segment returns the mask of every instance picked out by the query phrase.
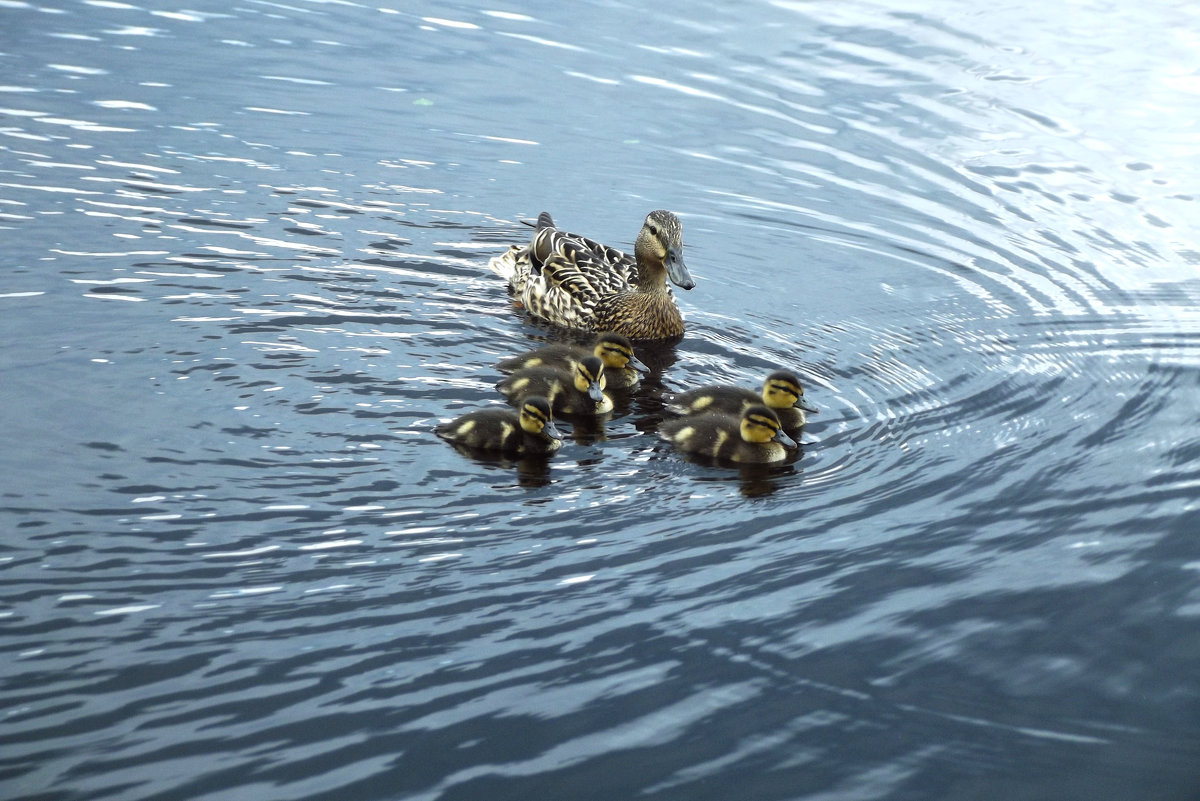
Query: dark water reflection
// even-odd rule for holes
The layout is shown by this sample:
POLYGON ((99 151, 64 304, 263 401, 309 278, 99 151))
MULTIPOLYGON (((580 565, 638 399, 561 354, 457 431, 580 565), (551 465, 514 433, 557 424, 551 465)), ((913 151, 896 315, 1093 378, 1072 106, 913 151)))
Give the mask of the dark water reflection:
POLYGON ((0 218, 7 260, 0 289, 3 550, 0 788, 5 798, 848 798, 1194 799, 1200 770, 1197 501, 1200 478, 1200 309, 1195 201, 1196 12, 1189 8, 898 6, 778 2, 743 5, 587 3, 508 10, 465 3, 388 7, 316 2, 177 8, 108 2, 0 4, 0 218), (431 435, 437 422, 497 402, 498 359, 562 336, 516 311, 485 261, 529 233, 521 221, 549 209, 560 223, 626 248, 650 208, 679 211, 696 288, 679 296, 689 327, 683 341, 638 353, 652 372, 606 421, 566 423, 569 439, 549 461, 462 454, 431 435), (796 369, 817 406, 795 462, 768 468, 711 467, 681 457, 656 438, 664 393, 718 380, 753 385, 777 365, 796 369))

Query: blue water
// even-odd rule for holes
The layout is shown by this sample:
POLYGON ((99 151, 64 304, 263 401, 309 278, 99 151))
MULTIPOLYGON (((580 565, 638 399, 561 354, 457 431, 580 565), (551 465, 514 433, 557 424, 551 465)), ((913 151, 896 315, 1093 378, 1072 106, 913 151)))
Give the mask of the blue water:
POLYGON ((1190 5, 876 3, 853 0, 549 4, 274 2, 164 4, 0 1, 0 647, 0 796, 9 799, 897 799, 1194 799, 1200 796, 1200 265, 1195 118, 1200 106, 1200 13, 1190 5), (642 355, 654 369, 637 395, 602 427, 577 426, 549 463, 467 458, 432 435, 437 422, 499 401, 495 361, 557 336, 516 310, 486 260, 529 235, 522 223, 547 209, 563 227, 627 248, 649 209, 679 213, 695 290, 677 293, 689 329, 682 342, 642 355), (778 365, 797 370, 817 407, 796 462, 764 471, 709 467, 680 458, 655 437, 663 393, 721 380, 753 385, 778 365))

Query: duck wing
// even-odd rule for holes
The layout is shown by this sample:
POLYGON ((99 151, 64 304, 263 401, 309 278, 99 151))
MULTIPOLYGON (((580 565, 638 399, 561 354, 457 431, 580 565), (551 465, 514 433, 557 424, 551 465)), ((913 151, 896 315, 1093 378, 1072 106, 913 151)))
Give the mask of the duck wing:
POLYGON ((637 282, 637 269, 635 259, 620 250, 580 235, 557 228, 548 212, 542 212, 539 216, 535 228, 535 232, 527 250, 532 270, 540 273, 543 266, 557 256, 573 261, 583 269, 599 274, 611 273, 618 277, 625 288, 637 282))
POLYGON ((542 274, 547 283, 576 298, 582 306, 593 308, 601 298, 629 291, 631 286, 624 272, 617 269, 610 263, 596 258, 594 251, 573 241, 564 240, 560 249, 548 257, 542 264, 542 274))

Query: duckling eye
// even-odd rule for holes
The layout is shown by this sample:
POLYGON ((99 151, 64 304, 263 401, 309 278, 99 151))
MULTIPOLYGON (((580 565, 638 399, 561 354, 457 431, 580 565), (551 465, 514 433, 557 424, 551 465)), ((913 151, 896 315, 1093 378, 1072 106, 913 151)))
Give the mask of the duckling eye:
POLYGON ((659 234, 659 229, 652 223, 647 226, 649 231, 652 235, 657 237, 659 234))

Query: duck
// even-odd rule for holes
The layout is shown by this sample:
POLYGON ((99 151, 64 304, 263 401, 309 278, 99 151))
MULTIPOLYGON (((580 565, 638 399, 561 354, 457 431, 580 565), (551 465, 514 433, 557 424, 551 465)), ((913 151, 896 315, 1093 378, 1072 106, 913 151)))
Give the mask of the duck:
POLYGON ((545 396, 555 413, 582 415, 603 415, 614 409, 613 399, 603 391, 605 383, 603 362, 593 354, 581 359, 571 371, 542 365, 518 370, 496 384, 496 388, 512 402, 519 404, 532 395, 545 396))
POLYGON ((715 412, 729 414, 738 414, 751 405, 762 404, 773 410, 787 431, 795 432, 807 423, 806 412, 817 413, 818 409, 805 399, 803 387, 794 372, 780 369, 769 374, 764 381, 760 392, 734 385, 714 385, 663 396, 667 410, 678 414, 691 415, 715 412))
POLYGON ((742 411, 738 415, 721 413, 694 415, 666 421, 659 429, 660 435, 678 450, 691 455, 746 464, 764 464, 782 461, 798 448, 797 444, 783 429, 778 417, 773 410, 762 404, 755 404, 742 411))
POLYGON ((531 241, 526 246, 515 246, 488 261, 490 269, 507 279, 511 294, 537 319, 568 329, 596 332, 611 331, 636 340, 668 340, 683 336, 684 322, 667 279, 685 291, 696 286, 683 260, 682 225, 675 213, 658 209, 648 213, 635 241, 633 258, 619 250, 557 228, 549 212, 539 214, 531 241))
POLYGON ((554 424, 551 404, 547 398, 540 396, 529 396, 523 400, 518 411, 502 407, 482 409, 470 412, 435 428, 435 434, 451 443, 475 449, 525 455, 549 455, 562 445, 562 435, 554 424))
POLYGON ((546 366, 564 370, 572 370, 587 355, 596 355, 605 364, 603 373, 609 389, 627 390, 636 387, 640 381, 640 372, 648 372, 648 368, 634 355, 633 345, 627 337, 613 332, 604 332, 596 337, 591 348, 567 343, 558 343, 547 345, 499 362, 496 367, 502 372, 507 373, 538 366, 546 366))

